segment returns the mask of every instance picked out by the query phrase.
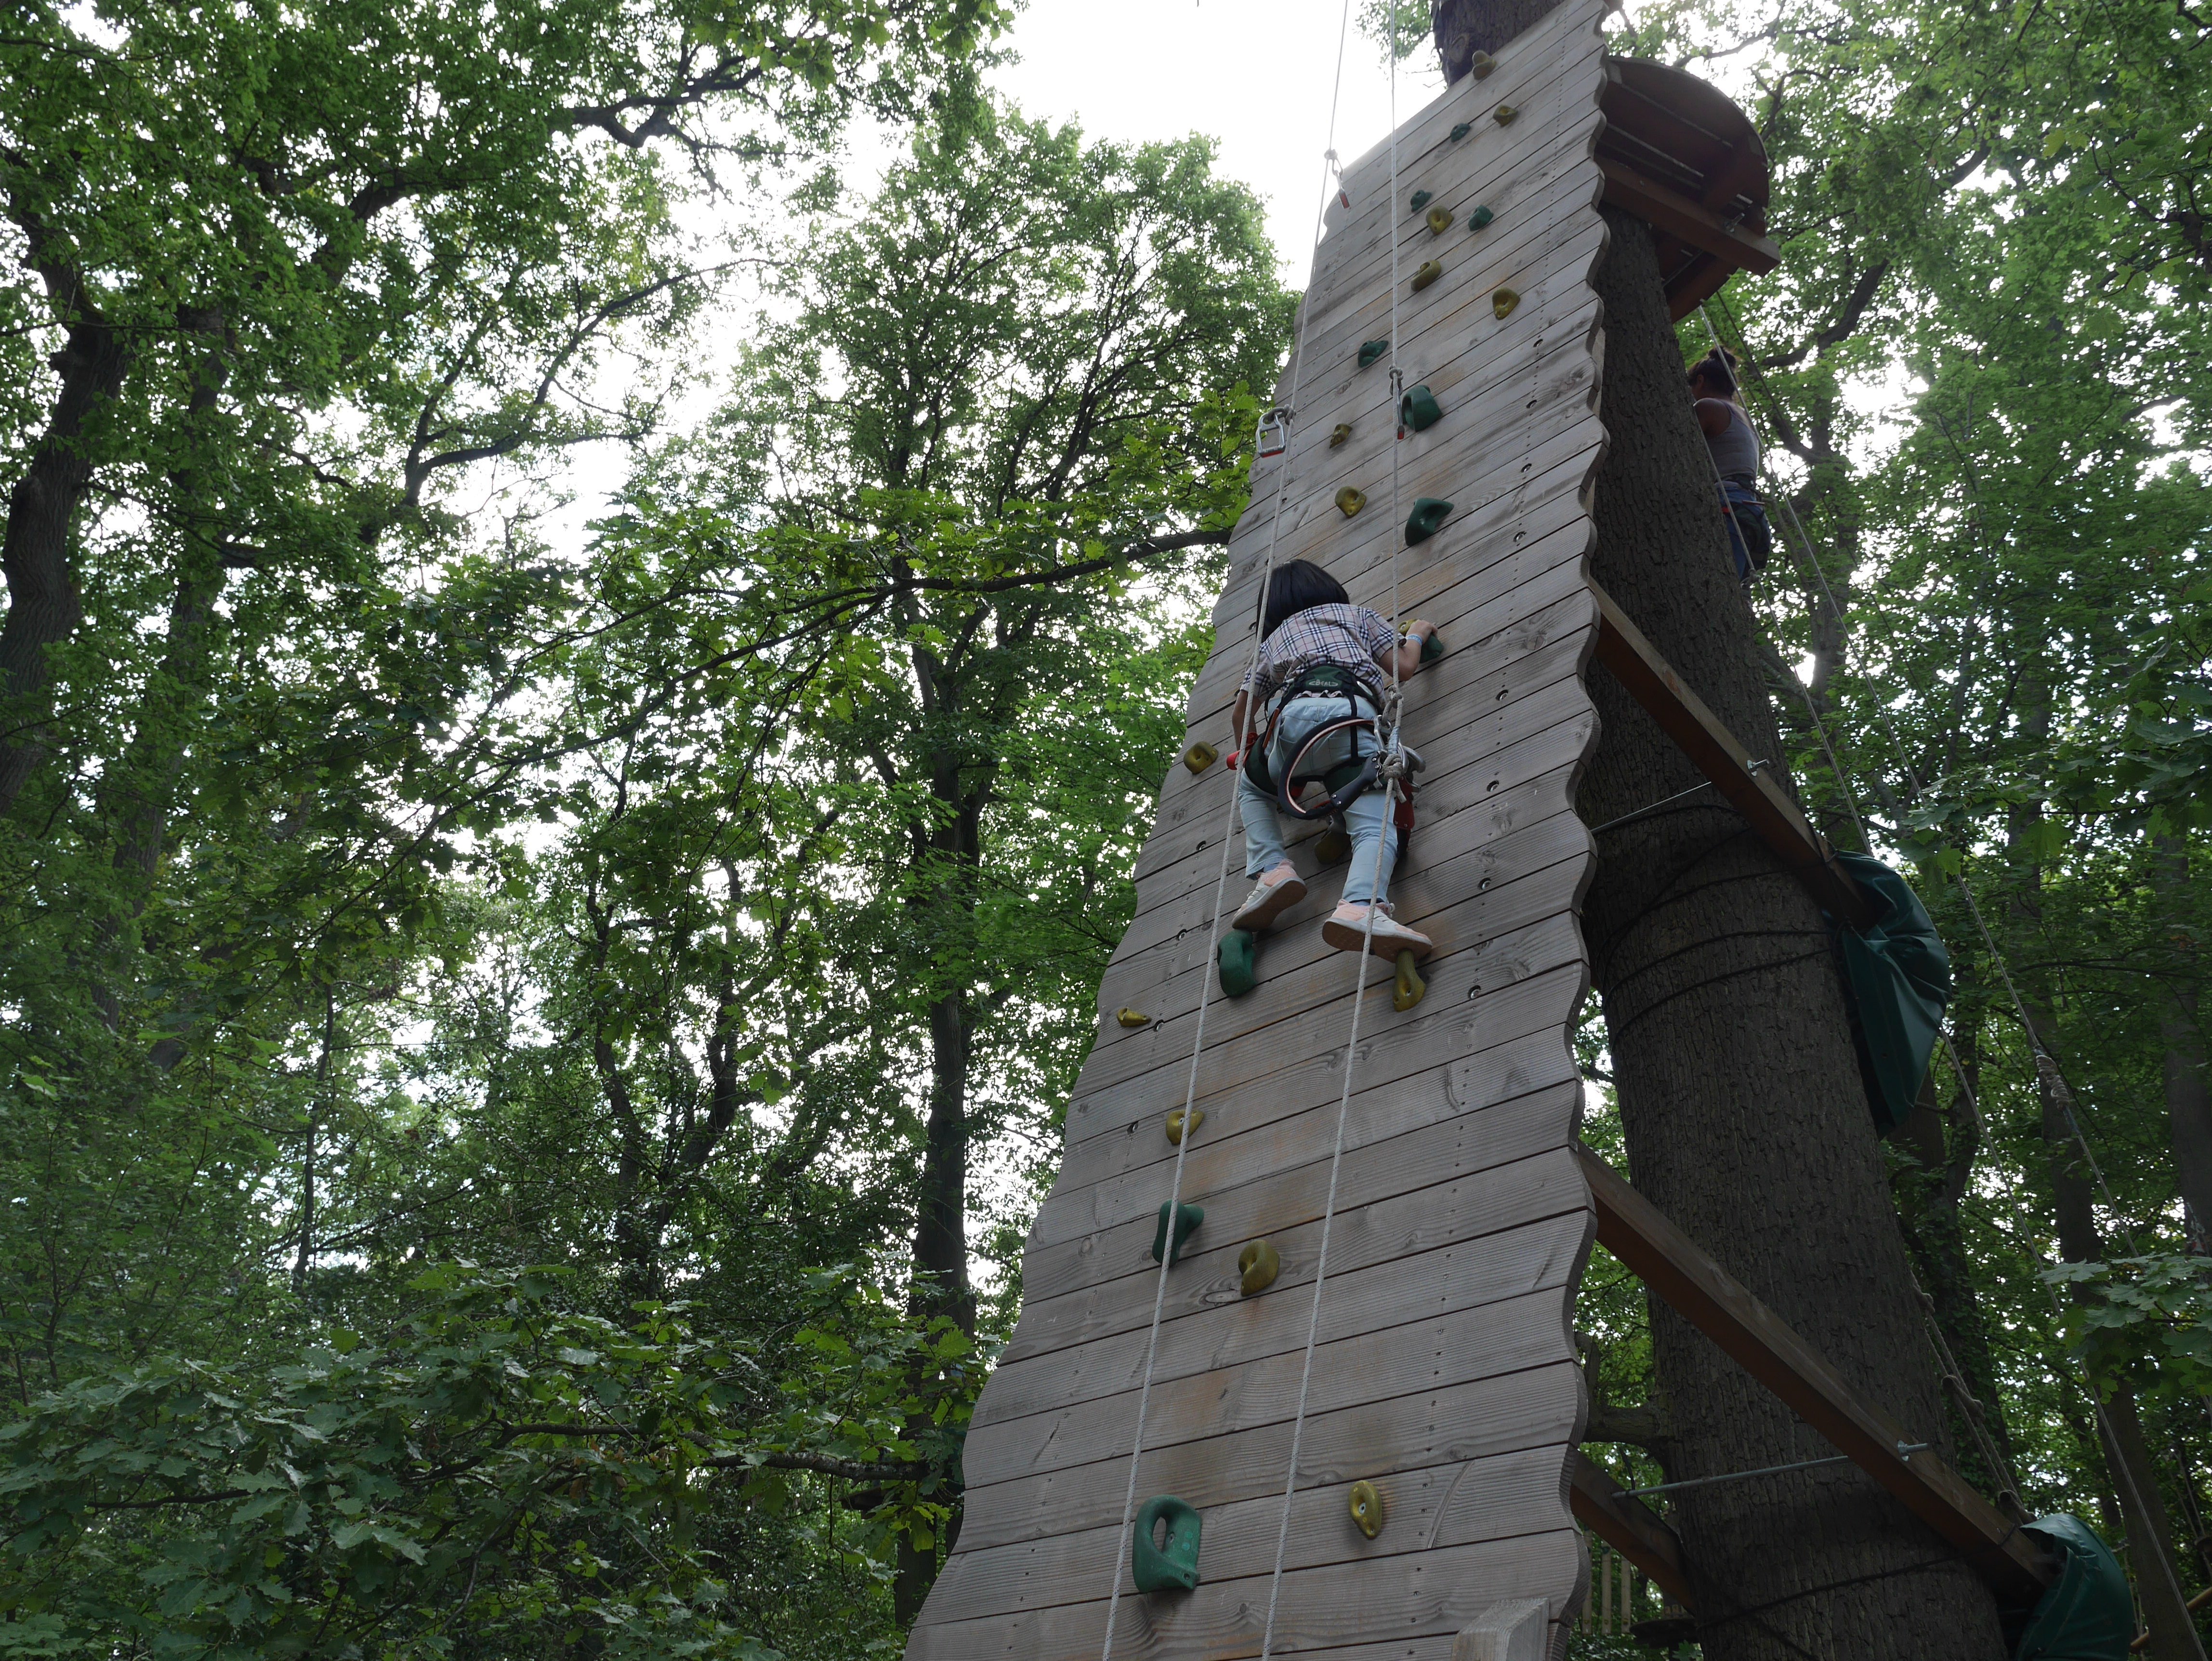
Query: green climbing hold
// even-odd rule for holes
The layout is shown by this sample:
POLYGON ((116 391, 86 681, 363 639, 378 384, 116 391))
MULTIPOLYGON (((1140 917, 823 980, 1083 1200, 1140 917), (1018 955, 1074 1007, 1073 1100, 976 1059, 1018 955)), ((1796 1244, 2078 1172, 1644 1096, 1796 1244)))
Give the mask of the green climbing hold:
POLYGON ((1423 262, 1412 280, 1411 288, 1415 292, 1419 292, 1431 284, 1440 277, 1442 270, 1440 261, 1432 259, 1423 262))
POLYGON ((1480 204, 1469 212, 1468 223, 1470 229, 1478 230, 1489 225, 1495 217, 1493 211, 1486 205, 1480 204))
POLYGON ((1355 516, 1364 506, 1367 499, 1364 492, 1348 485, 1340 488, 1335 494, 1334 503, 1346 518, 1355 516))
POLYGON ((1425 637, 1419 660, 1421 663, 1426 664, 1439 660, 1445 654, 1446 649, 1441 641, 1440 635, 1432 630, 1425 637))
POLYGON ((1358 367, 1364 368, 1370 366, 1388 354, 1390 344, 1387 338, 1364 342, 1358 351, 1358 367))
POLYGON ((1426 214, 1426 222, 1432 235, 1440 234, 1449 228, 1454 221, 1454 216, 1447 210, 1440 207, 1433 207, 1426 214))
MULTIPOLYGON (((1202 1208, 1185 1202, 1176 1208, 1176 1225, 1172 1245, 1168 1247, 1168 1262, 1171 1264, 1179 1260, 1182 1245, 1204 1220, 1205 1214, 1202 1208)), ((1158 1261, 1167 1240, 1170 1204, 1164 1202, 1159 1209, 1156 1237, 1152 1250, 1152 1259, 1158 1261)))
POLYGON ((1328 441, 1328 448, 1340 447, 1352 434, 1352 426, 1347 423, 1339 423, 1333 427, 1328 441))
POLYGON ((1453 509, 1454 504, 1447 500, 1423 497, 1417 501, 1406 525, 1406 544, 1410 547, 1430 539, 1443 525, 1453 509))
POLYGON ((1416 432, 1424 431, 1441 420, 1443 412, 1439 404, 1425 382, 1410 389, 1401 398, 1401 422, 1416 432))
POLYGON ((1409 205, 1412 211, 1419 212, 1432 198, 1432 192, 1426 190, 1419 190, 1412 194, 1409 205))
POLYGON ((1133 1569, 1137 1590, 1147 1593, 1172 1589, 1188 1591, 1198 1585, 1201 1521, 1196 1509, 1174 1494, 1150 1498, 1139 1508, 1134 1523, 1133 1569), (1156 1544, 1153 1530, 1164 1524, 1164 1539, 1156 1544))
POLYGON ((1256 964, 1256 935, 1248 931, 1232 928, 1220 940, 1218 950, 1220 985, 1224 995, 1233 998, 1248 995, 1257 985, 1256 964))
POLYGON ((1455 125, 1450 130, 1449 136, 1449 141, 1455 143, 1462 140, 1474 130, 1471 123, 1462 122, 1455 125))

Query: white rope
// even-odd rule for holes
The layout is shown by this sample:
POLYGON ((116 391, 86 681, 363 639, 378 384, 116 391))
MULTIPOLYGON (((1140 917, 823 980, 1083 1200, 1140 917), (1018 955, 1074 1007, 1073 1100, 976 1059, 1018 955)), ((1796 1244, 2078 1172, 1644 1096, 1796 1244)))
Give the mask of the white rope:
MULTIPOLYGON (((1192 1121, 1212 984, 1218 970, 1218 945, 1212 945, 1201 979, 1180 1136, 1177 1141, 1139 1397, 1100 1660, 1111 1661, 1122 1578, 1131 1547, 1137 1487, 1170 1268, 1176 1257, 1176 1232, 1185 1156, 1194 1140, 1192 1121)), ((1279 527, 1287 501, 1289 461, 1312 295, 1302 295, 1289 382, 1290 394, 1284 447, 1276 462, 1276 490, 1262 571, 1259 617, 1247 663, 1246 679, 1256 665, 1265 636, 1265 618, 1279 527)), ((1340 27, 1339 52, 1313 241, 1317 252, 1322 236, 1331 180, 1337 163, 1334 139, 1351 0, 1345 0, 1340 27)), ((1232 769, 1208 941, 1216 941, 1225 901, 1229 851, 1239 829, 1237 773, 1232 769)), ((1249 700, 1234 752, 1240 757, 1251 736, 1249 700)))
MULTIPOLYGON (((1404 764, 1399 718, 1402 703, 1402 681, 1398 669, 1402 646, 1390 658, 1389 698, 1381 717, 1388 733, 1378 733, 1379 748, 1385 748, 1383 820, 1376 839, 1368 890, 1368 905, 1355 967, 1351 1018, 1299 1387, 1272 1570, 1260 1661, 1271 1661, 1287 1545, 1328 1262, 1349 1105, 1356 1073, 1358 1042, 1384 854, 1394 827, 1399 783, 1404 764)), ((1387 415, 1391 438, 1391 632, 1395 636, 1399 624, 1400 488, 1398 445, 1401 440, 1402 373, 1398 359, 1400 329, 1396 8, 1392 0, 1389 52, 1389 175, 1387 223, 1391 257, 1390 395, 1394 402, 1387 415)))

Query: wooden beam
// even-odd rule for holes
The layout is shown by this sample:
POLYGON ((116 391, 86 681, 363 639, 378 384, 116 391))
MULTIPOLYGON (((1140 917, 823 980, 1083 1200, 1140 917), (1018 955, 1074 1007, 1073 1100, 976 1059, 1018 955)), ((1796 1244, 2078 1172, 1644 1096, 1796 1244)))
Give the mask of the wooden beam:
POLYGON ((1594 580, 1590 582, 1601 616, 1596 655, 1709 779, 1823 907, 1854 929, 1865 929, 1876 914, 1864 892, 1833 860, 1826 840, 1808 821, 1773 776, 1771 765, 1757 762, 1684 682, 1594 580))
POLYGON ((1960 1552, 2005 1600, 2032 1603, 2056 1577, 2059 1566, 2039 1543, 1978 1494, 1931 1451, 1900 1453, 1912 1440, 1887 1415, 1864 1401, 1793 1330, 1594 1153, 1578 1146, 1576 1152, 1595 1201, 1599 1241, 1657 1294, 1960 1552))
POLYGON ((1720 213, 1612 158, 1600 155, 1598 161, 1606 181, 1604 200, 1713 255, 1729 266, 1764 274, 1780 263, 1779 246, 1763 232, 1723 218, 1720 213))
POLYGON ((1573 1516, 1621 1553, 1686 1611, 1694 1612, 1693 1597, 1678 1537, 1668 1525, 1639 1500, 1621 1488, 1601 1466, 1577 1451, 1571 1472, 1570 1498, 1573 1516))

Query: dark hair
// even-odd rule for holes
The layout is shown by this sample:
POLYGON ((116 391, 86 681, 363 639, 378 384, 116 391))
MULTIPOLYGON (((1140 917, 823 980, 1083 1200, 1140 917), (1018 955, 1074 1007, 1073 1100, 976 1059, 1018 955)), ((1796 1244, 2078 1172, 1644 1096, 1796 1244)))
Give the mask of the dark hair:
POLYGON ((1276 567, 1265 589, 1261 636, 1266 639, 1294 613, 1316 606, 1331 604, 1350 604, 1346 590, 1322 568, 1309 560, 1297 559, 1276 567))
POLYGON ((1733 368, 1735 357, 1723 348, 1717 347, 1692 365, 1689 373, 1692 380, 1702 378, 1724 398, 1733 398, 1737 391, 1737 382, 1733 368))

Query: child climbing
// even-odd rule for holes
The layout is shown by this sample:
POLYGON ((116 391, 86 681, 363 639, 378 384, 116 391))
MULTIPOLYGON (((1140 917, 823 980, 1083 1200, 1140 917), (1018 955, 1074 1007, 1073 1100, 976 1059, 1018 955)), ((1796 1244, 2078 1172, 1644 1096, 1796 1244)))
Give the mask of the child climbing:
MULTIPOLYGON (((1351 604, 1344 587, 1312 562, 1297 559, 1275 569, 1265 596, 1261 648, 1231 711, 1241 765, 1238 788, 1247 850, 1247 872, 1258 884, 1231 921, 1234 928, 1261 932, 1307 892, 1285 849, 1273 786, 1295 763, 1302 778, 1323 775, 1372 751, 1372 732, 1354 728, 1325 737, 1300 761, 1308 739, 1331 721, 1381 712, 1387 672, 1402 680, 1415 672, 1435 625, 1416 619, 1401 642, 1379 613, 1351 604)), ((1433 947, 1428 937, 1394 920, 1386 897, 1399 843, 1388 794, 1376 787, 1361 793, 1343 809, 1352 849, 1340 904, 1322 924, 1323 939, 1339 950, 1360 951, 1373 908, 1372 953, 1389 960, 1407 950, 1425 957, 1433 947)))
POLYGON ((1760 454, 1757 436, 1739 402, 1731 356, 1717 347, 1692 367, 1687 375, 1695 411, 1719 479, 1733 557, 1739 579, 1748 584, 1755 570, 1763 569, 1771 551, 1771 533, 1765 506, 1755 491, 1760 454))

